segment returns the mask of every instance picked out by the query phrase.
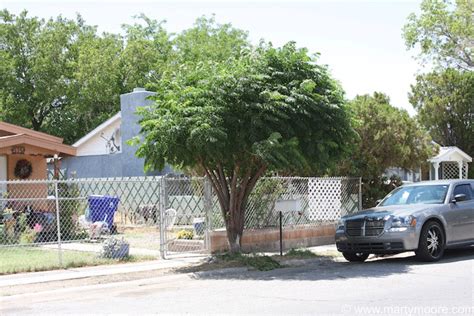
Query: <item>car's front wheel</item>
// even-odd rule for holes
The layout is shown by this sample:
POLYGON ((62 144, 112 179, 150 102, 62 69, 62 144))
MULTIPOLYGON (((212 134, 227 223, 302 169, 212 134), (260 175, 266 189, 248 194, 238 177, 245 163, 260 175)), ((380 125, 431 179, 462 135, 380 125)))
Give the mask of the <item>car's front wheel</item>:
POLYGON ((425 224, 421 232, 419 244, 418 248, 415 252, 418 259, 424 261, 431 262, 438 261, 443 256, 445 247, 445 238, 443 230, 440 224, 434 221, 431 221, 425 224))
POLYGON ((345 259, 350 262, 364 262, 369 256, 369 254, 367 253, 352 253, 344 252, 342 253, 345 259))

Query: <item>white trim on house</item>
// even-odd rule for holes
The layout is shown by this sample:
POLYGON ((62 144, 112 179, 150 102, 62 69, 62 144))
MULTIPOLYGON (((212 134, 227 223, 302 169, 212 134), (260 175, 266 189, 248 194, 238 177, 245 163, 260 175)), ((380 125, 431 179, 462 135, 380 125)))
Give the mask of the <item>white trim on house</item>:
POLYGON ((440 151, 439 152, 436 156, 429 159, 428 161, 432 162, 454 161, 458 161, 460 160, 466 162, 472 162, 472 157, 471 157, 459 148, 454 146, 450 146, 448 147, 440 147, 440 151))
POLYGON ((471 157, 459 148, 455 146, 451 146, 447 147, 440 147, 439 152, 435 157, 428 159, 432 166, 430 169, 430 179, 437 180, 441 178, 441 174, 443 179, 450 179, 455 178, 464 179, 468 177, 468 163, 472 162, 472 157, 471 157))
POLYGON ((121 113, 119 110, 119 112, 98 126, 93 130, 80 139, 75 143, 71 146, 78 147, 82 145, 92 138, 97 135, 105 129, 116 122, 116 121, 121 119, 121 113))

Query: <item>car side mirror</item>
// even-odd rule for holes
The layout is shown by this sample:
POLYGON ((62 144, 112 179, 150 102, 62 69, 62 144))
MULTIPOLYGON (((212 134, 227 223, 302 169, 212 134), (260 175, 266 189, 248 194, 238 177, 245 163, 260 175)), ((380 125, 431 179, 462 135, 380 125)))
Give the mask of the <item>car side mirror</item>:
POLYGON ((452 203, 461 202, 461 201, 465 201, 467 198, 466 194, 457 194, 457 196, 456 194, 452 200, 452 203))

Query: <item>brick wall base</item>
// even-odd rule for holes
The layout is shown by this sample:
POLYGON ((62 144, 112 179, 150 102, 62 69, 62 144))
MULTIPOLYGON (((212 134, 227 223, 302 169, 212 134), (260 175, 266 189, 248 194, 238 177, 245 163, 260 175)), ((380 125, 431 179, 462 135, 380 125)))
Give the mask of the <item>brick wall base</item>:
MULTIPOLYGON (((301 225, 290 227, 283 227, 283 248, 287 250, 293 248, 297 248, 314 246, 330 244, 334 243, 335 229, 335 224, 327 224, 319 226, 301 225)), ((265 228, 263 229, 252 229, 244 230, 243 236, 241 244, 244 252, 278 251, 280 246, 279 241, 279 228, 265 228)), ((225 229, 221 229, 210 232, 211 252, 219 252, 228 250, 228 243, 225 229)))

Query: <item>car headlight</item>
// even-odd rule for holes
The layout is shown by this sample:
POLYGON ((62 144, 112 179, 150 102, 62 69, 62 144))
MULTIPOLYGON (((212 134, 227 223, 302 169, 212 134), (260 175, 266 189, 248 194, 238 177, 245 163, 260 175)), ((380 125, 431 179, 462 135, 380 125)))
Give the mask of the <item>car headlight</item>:
POLYGON ((416 219, 414 216, 410 215, 408 216, 393 216, 391 220, 391 228, 400 228, 415 227, 416 225, 416 219))
POLYGON ((344 230, 345 228, 345 221, 344 219, 340 219, 337 224, 336 226, 336 230, 344 230))

